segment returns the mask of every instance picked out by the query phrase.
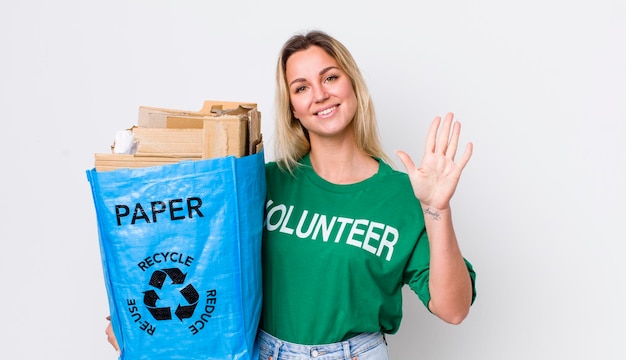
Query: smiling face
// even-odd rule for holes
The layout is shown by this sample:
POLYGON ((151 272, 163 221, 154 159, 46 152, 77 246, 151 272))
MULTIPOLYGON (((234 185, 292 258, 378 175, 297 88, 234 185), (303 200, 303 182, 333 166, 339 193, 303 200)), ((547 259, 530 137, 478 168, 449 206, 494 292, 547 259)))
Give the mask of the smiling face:
POLYGON ((287 83, 289 88, 290 100, 294 115, 308 131, 311 142, 321 138, 337 138, 341 139, 353 136, 352 122, 357 108, 357 101, 351 80, 339 66, 335 59, 318 46, 312 46, 307 49, 295 52, 287 60, 285 70, 287 83))

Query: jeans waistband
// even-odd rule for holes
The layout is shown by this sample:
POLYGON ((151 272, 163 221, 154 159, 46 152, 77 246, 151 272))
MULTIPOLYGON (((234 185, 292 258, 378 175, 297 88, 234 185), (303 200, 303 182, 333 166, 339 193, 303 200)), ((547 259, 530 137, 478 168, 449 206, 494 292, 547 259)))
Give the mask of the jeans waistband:
POLYGON ((302 357, 321 360, 340 359, 349 359, 375 347, 386 341, 382 332, 362 333, 345 341, 328 344, 312 345, 306 345, 293 343, 284 341, 273 336, 262 330, 259 330, 258 335, 259 345, 261 348, 265 347, 273 354, 272 359, 301 359, 302 357))

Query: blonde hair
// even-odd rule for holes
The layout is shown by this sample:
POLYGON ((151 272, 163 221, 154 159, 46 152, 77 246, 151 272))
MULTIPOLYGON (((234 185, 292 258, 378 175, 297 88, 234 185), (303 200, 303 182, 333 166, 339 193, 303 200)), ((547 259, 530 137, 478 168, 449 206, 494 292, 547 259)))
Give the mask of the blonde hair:
POLYGON ((356 113, 353 119, 353 124, 357 146, 371 156, 382 160, 387 163, 391 164, 390 158, 384 152, 380 142, 373 103, 370 94, 363 77, 353 57, 344 45, 326 33, 319 31, 311 31, 306 33, 294 35, 286 42, 281 50, 276 69, 276 130, 275 149, 278 165, 282 168, 292 172, 297 165, 299 160, 310 151, 310 143, 307 131, 294 116, 291 108, 290 97, 286 76, 286 63, 290 56, 299 51, 305 50, 313 46, 318 46, 336 60, 339 66, 351 80, 357 101, 356 113))

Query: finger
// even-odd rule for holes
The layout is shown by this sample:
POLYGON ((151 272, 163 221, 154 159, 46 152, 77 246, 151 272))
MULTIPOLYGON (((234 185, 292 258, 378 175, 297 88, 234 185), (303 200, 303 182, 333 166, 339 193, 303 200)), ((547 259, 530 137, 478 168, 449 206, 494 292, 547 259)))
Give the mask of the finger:
POLYGON ((453 124, 452 133, 449 144, 448 143, 448 148, 446 152, 445 156, 453 161, 454 161, 458 147, 458 143, 460 135, 461 123, 457 122, 453 124))
POLYGON ((415 167, 414 163, 409 155, 402 151, 397 151, 396 154, 400 159, 404 166, 407 172, 411 172, 415 167))
POLYGON ((466 146, 465 150, 462 156, 459 160, 458 165, 461 172, 465 167, 469 161, 473 153, 473 143, 469 142, 466 146))
POLYGON ((442 154, 446 155, 449 142, 451 126, 453 119, 453 113, 447 113, 442 125, 439 135, 438 139, 437 150, 442 154))
POLYGON ((424 150, 425 154, 430 153, 434 153, 436 148, 436 142, 439 125, 441 121, 441 117, 437 115, 433 120, 428 131, 425 144, 425 148, 424 150))

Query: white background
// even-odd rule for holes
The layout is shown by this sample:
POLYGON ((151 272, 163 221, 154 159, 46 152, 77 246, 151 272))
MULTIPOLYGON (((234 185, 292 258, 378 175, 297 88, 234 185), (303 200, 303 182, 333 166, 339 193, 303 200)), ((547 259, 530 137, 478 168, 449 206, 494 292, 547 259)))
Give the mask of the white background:
POLYGON ((105 339, 107 305, 100 260, 94 209, 85 171, 93 166, 93 153, 108 151, 116 131, 134 125, 139 105, 198 110, 207 99, 257 102, 262 113, 268 160, 272 158, 274 66, 281 44, 296 31, 319 28, 337 37, 354 53, 374 97, 386 150, 403 149, 420 159, 426 130, 432 118, 452 110, 463 124, 462 141, 473 141, 476 149, 453 200, 455 223, 464 255, 472 261, 478 274, 478 297, 466 322, 458 326, 447 325, 430 315, 412 293, 405 292, 405 316, 398 334, 388 337, 393 359, 626 359, 626 283, 623 259, 626 152, 626 4, 623 0, 569 1, 334 1, 111 1, 4 1, 0 7, 0 97, 2 182, 0 186, 0 357, 7 359, 115 359, 116 355, 105 339))

